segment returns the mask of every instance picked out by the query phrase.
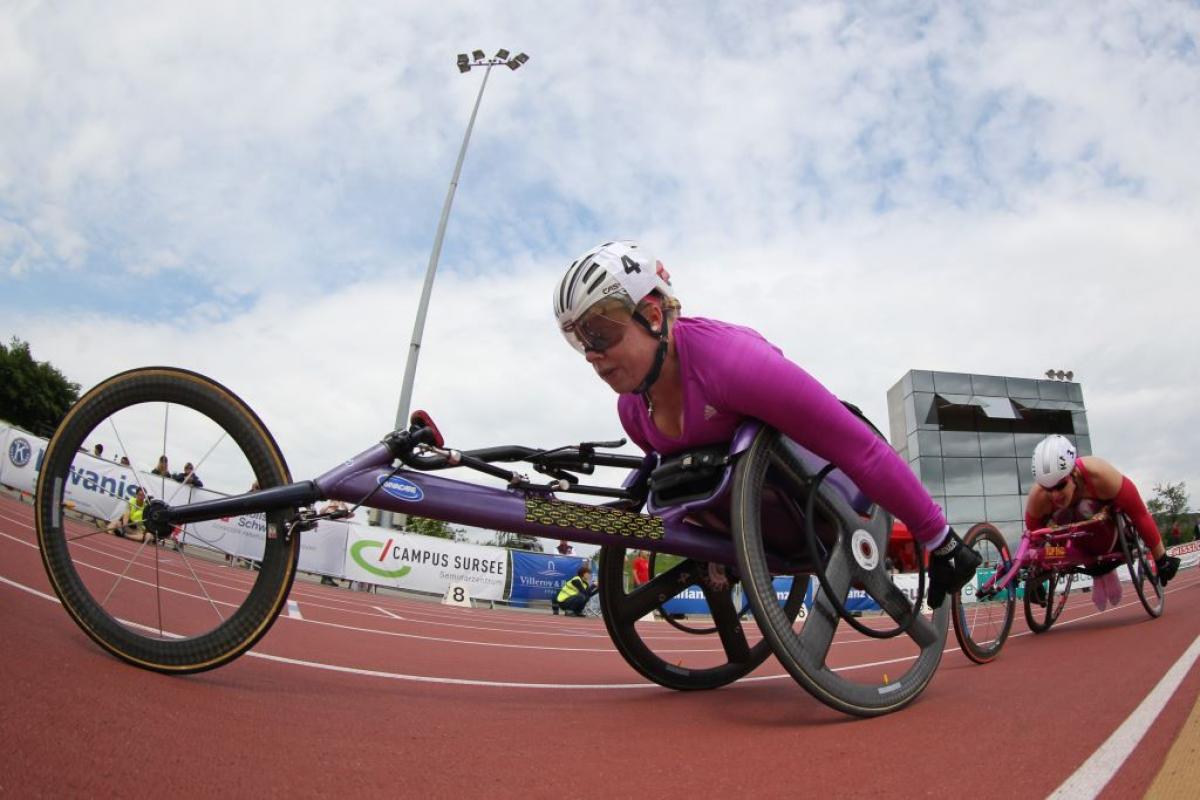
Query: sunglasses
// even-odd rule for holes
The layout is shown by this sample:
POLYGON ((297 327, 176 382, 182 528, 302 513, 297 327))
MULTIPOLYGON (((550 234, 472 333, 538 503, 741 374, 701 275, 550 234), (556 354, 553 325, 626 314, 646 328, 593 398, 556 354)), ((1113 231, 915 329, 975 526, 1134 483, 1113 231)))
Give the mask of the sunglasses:
POLYGON ((563 327, 562 332, 572 346, 580 352, 602 352, 620 343, 628 331, 632 316, 627 304, 619 302, 600 303, 582 318, 563 327))

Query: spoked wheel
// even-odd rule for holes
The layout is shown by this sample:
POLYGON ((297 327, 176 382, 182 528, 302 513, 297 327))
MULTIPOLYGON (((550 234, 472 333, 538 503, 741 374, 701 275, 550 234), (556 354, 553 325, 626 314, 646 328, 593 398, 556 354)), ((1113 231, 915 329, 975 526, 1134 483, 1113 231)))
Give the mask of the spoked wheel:
POLYGON ((979 523, 972 527, 964 538, 964 543, 981 557, 981 564, 977 569, 975 585, 971 589, 972 603, 967 597, 967 588, 951 597, 951 608, 956 638, 964 654, 971 660, 980 664, 988 663, 998 655, 1010 632, 1015 612, 1015 593, 1012 585, 981 599, 976 590, 995 575, 1003 575, 1011 566, 1011 559, 1006 541, 1000 531, 989 523, 979 523))
POLYGON ((826 579, 844 606, 853 582, 859 584, 889 618, 886 628, 905 630, 891 640, 885 659, 864 658, 861 648, 845 648, 845 643, 870 641, 851 629, 835 645, 834 638, 842 621, 823 587, 817 594, 812 610, 798 631, 775 603, 764 540, 763 501, 768 492, 783 502, 796 502, 805 497, 812 476, 776 431, 763 426, 737 465, 733 490, 733 534, 743 585, 757 620, 776 655, 789 673, 815 697, 837 710, 859 716, 875 716, 900 709, 917 697, 929 683, 940 661, 948 628, 949 606, 945 604, 934 612, 932 620, 916 613, 907 594, 893 584, 882 562, 891 526, 891 517, 876 505, 869 519, 864 519, 833 489, 820 491, 816 502, 820 517, 831 519, 839 530, 825 566, 826 579))
POLYGON ((1162 615, 1165 604, 1165 595, 1149 553, 1145 549, 1135 528, 1123 514, 1119 513, 1115 516, 1118 529, 1118 537, 1128 570, 1135 590, 1146 612, 1154 619, 1162 615))
MULTIPOLYGON (((753 628, 744 628, 736 606, 732 586, 719 590, 713 589, 703 579, 707 577, 707 566, 690 559, 681 562, 627 593, 624 589, 625 547, 607 546, 601 549, 599 593, 603 618, 613 643, 627 662, 644 677, 665 687, 680 690, 703 690, 721 687, 739 679, 758 667, 772 652, 771 645, 753 628), (663 638, 663 628, 656 623, 637 624, 639 620, 659 609, 669 600, 695 587, 701 590, 713 617, 714 626, 683 630, 702 636, 699 647, 680 647, 676 641, 665 644, 657 653, 646 639, 663 638), (706 648, 703 644, 713 632, 718 640, 706 648)), ((782 605, 775 603, 783 618, 794 620, 802 609, 808 576, 797 576, 782 605)))
POLYGON ((43 563, 62 605, 89 636, 111 653, 137 666, 169 673, 195 672, 225 664, 252 646, 269 628, 284 603, 294 575, 299 549, 299 535, 285 536, 282 526, 285 511, 197 523, 156 535, 130 523, 130 501, 140 494, 172 506, 281 485, 291 481, 282 453, 262 423, 236 395, 202 375, 171 368, 145 368, 116 375, 91 390, 69 412, 47 447, 37 486, 36 527, 43 563), (176 470, 190 461, 203 489, 151 472, 164 453, 176 470), (96 442, 129 460, 129 467, 87 455, 96 442))
POLYGON ((1056 571, 1051 571, 1033 576, 1026 581, 1023 604, 1025 617, 1029 627, 1035 634, 1047 631, 1059 617, 1065 607, 1074 576, 1070 572, 1064 575, 1056 571), (1044 590, 1045 606, 1035 602, 1033 586, 1040 582, 1044 590))

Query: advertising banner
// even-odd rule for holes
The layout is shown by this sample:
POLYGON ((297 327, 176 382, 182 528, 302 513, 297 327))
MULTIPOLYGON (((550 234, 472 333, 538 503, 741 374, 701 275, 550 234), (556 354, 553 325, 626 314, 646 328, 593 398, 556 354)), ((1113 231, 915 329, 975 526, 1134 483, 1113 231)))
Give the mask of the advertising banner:
POLYGON ((344 573, 350 522, 325 520, 318 523, 316 529, 301 533, 301 549, 298 568, 303 571, 340 578, 344 573))
MULTIPOLYGON (((83 453, 78 453, 64 490, 65 499, 72 503, 77 511, 104 520, 113 519, 123 511, 129 498, 133 496, 139 479, 149 485, 152 477, 143 473, 135 477, 133 469, 83 453)), ((0 482, 19 490, 31 493, 35 492, 38 474, 45 451, 46 440, 17 429, 8 429, 5 433, 0 482)))
POLYGON ((537 553, 513 550, 511 556, 512 581, 509 595, 511 600, 553 600, 564 582, 577 574, 578 569, 587 562, 587 558, 537 553))
POLYGON ((508 569, 508 552, 500 548, 460 543, 444 539, 358 525, 349 525, 348 545, 344 578, 443 595, 448 585, 455 583, 465 585, 473 598, 498 600, 503 598, 508 569))
MULTIPOLYGON (((710 611, 701 588, 697 586, 690 586, 684 591, 664 604, 663 609, 669 614, 695 614, 708 615, 710 611)), ((789 576, 774 578, 773 583, 776 595, 781 606, 785 603, 793 586, 794 579, 789 576)), ((802 619, 813 604, 815 580, 811 578, 802 587, 805 593, 804 606, 798 615, 798 619, 802 619)), ((747 604, 739 584, 735 591, 735 603, 740 611, 746 610, 747 604)))

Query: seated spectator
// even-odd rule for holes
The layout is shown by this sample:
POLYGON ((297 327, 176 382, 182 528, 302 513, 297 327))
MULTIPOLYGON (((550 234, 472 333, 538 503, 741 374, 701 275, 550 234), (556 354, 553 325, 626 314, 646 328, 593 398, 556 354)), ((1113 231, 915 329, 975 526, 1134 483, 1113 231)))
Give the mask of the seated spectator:
POLYGON ((194 471, 193 463, 187 462, 184 467, 183 472, 174 475, 173 479, 182 483, 190 485, 196 488, 203 488, 203 483, 194 471))
MULTIPOLYGON (((144 512, 147 504, 147 499, 144 489, 139 486, 134 496, 130 498, 125 509, 120 517, 110 522, 106 529, 120 537, 124 537, 141 531, 144 512)), ((141 534, 138 538, 144 538, 141 534)))
POLYGON ((168 459, 165 454, 160 456, 154 469, 151 470, 151 474, 169 478, 173 477, 170 472, 168 464, 168 459))
POLYGON ((564 614, 573 614, 579 617, 584 617, 584 608, 592 596, 597 592, 598 588, 596 584, 591 583, 591 567, 586 563, 578 569, 577 576, 571 578, 562 585, 552 606, 553 613, 557 615, 559 608, 563 610, 564 614))
POLYGON ((573 547, 567 540, 563 539, 559 543, 556 550, 562 555, 569 555, 573 553, 573 547))
POLYGON ((104 448, 101 443, 97 443, 94 447, 93 452, 94 457, 99 458, 103 458, 103 452, 104 448))

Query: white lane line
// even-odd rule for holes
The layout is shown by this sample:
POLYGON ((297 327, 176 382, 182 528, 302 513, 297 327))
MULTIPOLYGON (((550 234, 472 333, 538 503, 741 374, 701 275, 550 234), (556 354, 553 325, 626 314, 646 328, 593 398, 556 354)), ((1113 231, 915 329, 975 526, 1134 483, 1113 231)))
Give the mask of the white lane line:
POLYGON ((289 617, 302 620, 304 619, 300 611, 298 603, 295 600, 287 599, 287 612, 289 617))
POLYGON ((387 616, 397 620, 405 621, 405 618, 399 615, 393 613, 384 608, 377 606, 371 606, 376 610, 382 613, 387 616))
POLYGON ((1061 785, 1049 796, 1049 800, 1078 800, 1096 798, 1136 748, 1200 655, 1200 636, 1192 644, 1132 713, 1094 753, 1061 785))

